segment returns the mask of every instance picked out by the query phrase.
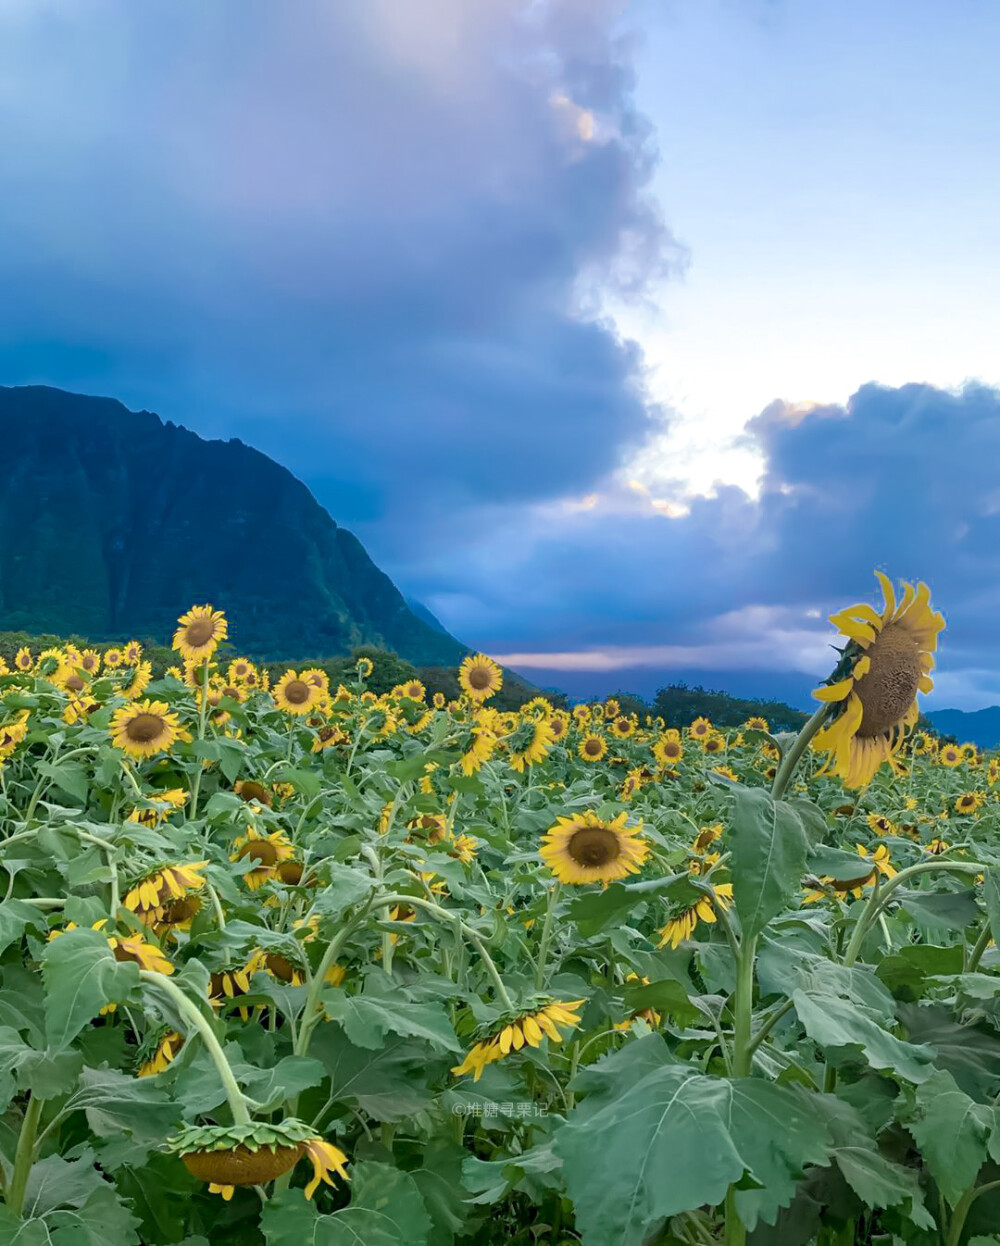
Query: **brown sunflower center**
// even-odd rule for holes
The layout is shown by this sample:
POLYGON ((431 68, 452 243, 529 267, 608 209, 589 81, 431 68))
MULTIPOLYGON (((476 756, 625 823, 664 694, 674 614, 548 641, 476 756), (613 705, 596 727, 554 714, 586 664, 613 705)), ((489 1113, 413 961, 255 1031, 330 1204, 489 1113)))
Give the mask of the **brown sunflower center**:
POLYGON ((239 794, 244 801, 255 801, 270 806, 271 802, 270 794, 264 786, 257 782, 252 780, 244 780, 240 786, 239 790, 239 794))
POLYGON ((166 925, 176 925, 192 919, 201 909, 201 902, 199 898, 194 896, 189 896, 171 901, 163 906, 163 910, 159 920, 166 925))
POLYGON ((67 678, 66 683, 67 689, 77 692, 82 691, 85 686, 85 682, 81 676, 77 674, 73 674, 67 678))
POLYGON ((215 630, 214 622, 209 618, 198 618, 186 625, 185 638, 188 644, 193 647, 199 647, 205 645, 214 638, 215 630))
POLYGON ((138 744, 150 743, 160 739, 167 729, 167 724, 162 718, 155 714, 143 712, 131 719, 126 726, 125 733, 129 740, 138 744))
POLYGON ((490 687, 492 679, 492 674, 490 670, 484 666, 473 666, 469 672, 468 679, 470 686, 477 691, 481 691, 490 687))
POLYGON ((260 865, 271 866, 275 864, 278 855, 276 847, 268 840, 253 840, 242 846, 238 853, 238 858, 249 856, 260 865))
POLYGON ((567 850, 570 856, 577 865, 588 867, 600 867, 608 865, 617 859, 621 850, 619 840, 613 831, 605 827, 588 827, 579 828, 568 841, 567 850))
POLYGON ((597 739, 590 739, 585 742, 584 749, 585 753, 589 756, 599 756, 602 750, 602 742, 597 739))
POLYGON ((673 741, 668 741, 664 747, 664 755, 669 758, 677 758, 680 754, 680 748, 679 744, 673 741))
POLYGON ((290 680, 284 689, 284 696, 289 703, 295 705, 302 705, 307 703, 311 694, 311 690, 310 685, 305 681, 300 679, 290 680))
POLYGON ((869 671, 856 682, 855 690, 862 703, 863 715, 857 735, 862 738, 873 738, 884 734, 901 721, 914 702, 917 694, 921 675, 919 644, 913 634, 904 627, 890 623, 878 636, 866 652, 872 663, 869 671))
POLYGON ((193 1152, 181 1156, 186 1167, 198 1179, 215 1184, 239 1186, 264 1184, 287 1172, 298 1160, 302 1152, 302 1145, 271 1148, 266 1146, 254 1151, 242 1146, 227 1150, 193 1152))

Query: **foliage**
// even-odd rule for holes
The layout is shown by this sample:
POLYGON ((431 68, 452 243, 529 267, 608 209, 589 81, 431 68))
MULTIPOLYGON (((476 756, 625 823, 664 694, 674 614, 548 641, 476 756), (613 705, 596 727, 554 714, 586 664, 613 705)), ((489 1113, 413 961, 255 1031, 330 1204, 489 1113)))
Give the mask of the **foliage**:
POLYGON ((993 1232, 1000 1167, 1000 953, 997 759, 973 755, 945 765, 927 740, 899 778, 884 767, 865 791, 849 795, 807 752, 795 776, 775 771, 787 741, 758 728, 663 731, 651 716, 614 714, 603 703, 568 713, 536 701, 517 714, 461 697, 444 710, 386 684, 406 665, 339 665, 299 686, 276 669, 266 692, 213 644, 186 680, 163 676, 131 696, 135 667, 83 672, 64 651, 0 678, 0 1109, 0 1246, 204 1246, 524 1244, 795 1246, 972 1246, 993 1232), (566 860, 540 845, 558 827, 574 863, 574 821, 607 884, 557 882, 566 860), (596 736, 607 746, 597 762, 580 755, 583 739, 596 736), (627 833, 632 872, 611 870, 627 833), (219 1160, 228 1176, 203 1176, 219 1160))
POLYGON ((736 727, 751 717, 760 716, 766 719, 773 729, 786 731, 797 730, 806 722, 808 715, 779 701, 737 698, 721 691, 710 691, 698 686, 690 688, 684 682, 665 686, 657 691, 653 705, 653 713, 662 717, 668 727, 682 727, 699 717, 706 717, 719 727, 736 727))

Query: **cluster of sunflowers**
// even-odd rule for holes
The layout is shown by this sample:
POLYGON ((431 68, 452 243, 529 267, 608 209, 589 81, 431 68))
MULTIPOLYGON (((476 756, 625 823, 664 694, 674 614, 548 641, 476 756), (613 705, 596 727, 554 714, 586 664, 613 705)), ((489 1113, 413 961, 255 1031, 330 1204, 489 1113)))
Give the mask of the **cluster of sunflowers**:
MULTIPOLYGON (((882 609, 860 605, 833 617, 846 642, 814 716, 796 738, 774 735, 763 717, 724 729, 701 717, 684 726, 624 712, 615 698, 562 710, 539 695, 514 712, 490 707, 504 673, 487 655, 468 655, 459 669, 460 699, 448 701, 415 678, 380 696, 370 690, 371 659, 358 659, 353 679, 333 686, 323 669, 268 670, 230 651, 225 613, 203 604, 181 616, 172 642, 178 661, 157 679, 137 642, 110 649, 22 649, 0 676, 0 862, 8 876, 0 989, 31 991, 56 1021, 40 1031, 28 1005, 1 1017, 25 1052, 57 1040, 91 1068, 106 1063, 172 1126, 115 1187, 115 1199, 144 1219, 145 1240, 164 1241, 155 1194, 168 1154, 179 1157, 191 1209, 179 1233, 271 1242, 279 1214, 306 1240, 346 1211, 382 1215, 372 1188, 419 1171, 422 1146, 485 1150, 475 1105, 508 1101, 500 1140, 485 1149, 502 1163, 547 1141, 551 1121, 573 1115, 576 1071, 653 1033, 670 1043, 675 1058, 727 1076, 738 1066, 739 1003, 713 1013, 711 1033, 690 1025, 702 998, 736 997, 721 957, 742 946, 744 855, 731 810, 748 793, 794 819, 808 798, 814 811, 812 856, 783 886, 784 913, 806 929, 839 931, 877 907, 888 956, 912 938, 905 914, 885 916, 883 896, 911 877, 935 883, 953 867, 984 887, 983 849, 997 824, 1000 760, 914 729, 942 623, 923 584, 898 598, 884 576, 882 609), (286 1192, 297 1162, 312 1162, 308 1218, 286 1192), (220 1222, 203 1190, 233 1204, 220 1222)), ((82 1089, 42 1093, 28 1075, 11 1083, 5 1196, 13 1215, 26 1219, 32 1167, 80 1144, 82 1089)), ((470 1241, 499 1242, 523 1196, 501 1178, 505 1210, 492 1218, 473 1183, 453 1217, 470 1241)), ((692 1210, 678 1240, 714 1240, 722 1220, 692 1210)), ((993 963, 985 933, 965 955, 968 973, 993 963)), ((774 1012, 763 1019, 756 1042, 785 1040, 774 1012)), ((103 1141, 92 1142, 94 1171, 117 1172, 103 1141)), ((36 1057, 21 1054, 11 1067, 33 1070, 36 1057)), ((428 1190, 412 1180, 412 1210, 428 1190)), ((139 1130, 125 1112, 119 1131, 139 1130)))

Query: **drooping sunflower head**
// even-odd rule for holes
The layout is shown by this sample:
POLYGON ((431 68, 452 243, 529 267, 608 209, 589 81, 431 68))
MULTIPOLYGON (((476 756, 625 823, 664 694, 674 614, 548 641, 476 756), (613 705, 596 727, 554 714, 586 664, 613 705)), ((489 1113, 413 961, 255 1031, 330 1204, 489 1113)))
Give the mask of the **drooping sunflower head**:
POLYGON ((306 1199, 310 1199, 321 1181, 332 1186, 331 1172, 347 1182, 347 1155, 322 1138, 313 1127, 292 1117, 277 1124, 256 1121, 245 1125, 215 1126, 187 1126, 167 1141, 167 1149, 179 1156, 192 1175, 208 1184, 210 1192, 220 1194, 226 1202, 232 1198, 236 1187, 257 1186, 270 1182, 290 1171, 301 1158, 309 1157, 313 1166, 313 1176, 304 1191, 306 1199))
POLYGON ((133 885, 123 899, 124 906, 135 914, 140 921, 149 926, 160 924, 176 926, 190 921, 201 906, 191 908, 191 893, 199 891, 206 884, 202 874, 209 862, 204 861, 166 864, 148 872, 133 885))
POLYGON ((932 690, 931 672, 939 633, 945 625, 941 614, 931 609, 929 588, 921 582, 916 588, 905 582, 903 600, 898 604, 891 581, 880 572, 876 572, 884 594, 881 613, 863 602, 831 616, 830 621, 849 639, 830 681, 813 692, 815 698, 830 705, 833 718, 813 739, 815 749, 829 754, 824 770, 840 776, 850 788, 866 785, 884 762, 897 766, 896 756, 908 730, 918 720, 917 693, 932 690))
POLYGON ((136 1077, 153 1076, 165 1070, 173 1062, 184 1043, 184 1037, 166 1025, 149 1034, 136 1053, 136 1077))
POLYGON ((115 712, 109 725, 113 745, 132 757, 142 759, 168 751, 182 734, 176 714, 171 711, 166 703, 145 700, 119 708, 115 712))
POLYGON ((296 716, 306 714, 314 708, 319 695, 319 689, 294 670, 287 670, 273 690, 274 701, 284 712, 296 716))
POLYGON ((469 697, 476 701, 483 701, 493 696, 501 689, 503 682, 502 669, 485 654, 466 655, 460 666, 458 676, 461 688, 469 697))
POLYGON ((586 1000, 564 1001, 543 997, 525 1001, 521 1008, 505 1014, 481 1030, 478 1039, 468 1053, 462 1063, 451 1070, 456 1077, 473 1072, 475 1082, 480 1079, 487 1064, 502 1059, 527 1047, 538 1047, 545 1036, 557 1044, 563 1040, 560 1028, 574 1028, 580 1024, 579 1010, 586 1000))
POLYGON ((611 822, 603 821, 591 810, 569 817, 560 817, 555 824, 543 837, 539 855, 561 882, 576 884, 616 881, 638 872, 648 855, 649 847, 640 837, 641 826, 626 828, 627 813, 623 812, 611 822))
POLYGON ((220 643, 228 637, 228 623, 223 612, 214 610, 210 604, 193 607, 180 618, 173 638, 172 647, 188 661, 202 661, 213 654, 220 643))
POLYGON ((257 781, 249 780, 238 780, 234 785, 234 792, 248 803, 254 802, 264 806, 271 807, 273 803, 272 793, 264 785, 257 781))

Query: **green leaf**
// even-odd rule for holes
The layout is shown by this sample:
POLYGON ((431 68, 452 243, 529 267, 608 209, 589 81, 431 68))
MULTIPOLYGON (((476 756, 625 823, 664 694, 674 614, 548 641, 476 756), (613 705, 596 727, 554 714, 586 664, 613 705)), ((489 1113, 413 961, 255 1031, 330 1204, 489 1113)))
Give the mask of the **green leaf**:
POLYGON ((977 1175, 986 1158, 988 1135, 994 1123, 994 1114, 991 1108, 976 1103, 959 1089, 951 1075, 941 1069, 918 1088, 915 1097, 916 1118, 905 1124, 917 1143, 932 1175, 937 1182, 949 1204, 954 1207, 967 1189, 974 1184, 977 1175))
POLYGON ((632 884, 612 883, 607 888, 580 896, 572 901, 568 910, 570 919, 576 923, 583 937, 588 938, 600 932, 613 923, 618 924, 627 912, 637 905, 658 897, 669 898, 673 890, 688 892, 691 888, 688 875, 673 875, 632 884))
POLYGON ((54 785, 82 805, 86 805, 89 787, 88 770, 75 762, 39 762, 36 767, 39 774, 48 777, 54 785))
POLYGON ((950 1072, 960 1089, 979 1102, 995 1097, 1000 1086, 1000 1037, 990 1028, 977 1025, 963 1025, 956 1023, 946 1009, 938 1005, 899 1004, 897 1011, 913 1042, 929 1044, 936 1053, 934 1062, 937 1067, 950 1072))
POLYGON ((916 1046, 897 1038, 884 1029, 870 1013, 849 1000, 797 989, 792 996, 796 1012, 808 1036, 821 1047, 831 1050, 859 1048, 872 1069, 890 1070, 915 1083, 926 1081, 933 1073, 933 1050, 925 1046, 916 1046))
POLYGON ((18 899, 9 899, 0 904, 0 953, 13 943, 20 940, 26 927, 30 926, 44 931, 47 925, 44 914, 41 910, 18 899))
POLYGON ((785 801, 774 801, 763 789, 738 786, 733 791, 733 811, 729 837, 734 900, 744 937, 752 937, 764 929, 771 920, 785 909, 792 895, 799 889, 806 866, 808 842, 799 814, 785 801))
POLYGON ((879 1153, 861 1146, 843 1146, 836 1149, 833 1155, 836 1165, 855 1194, 868 1206, 876 1209, 905 1205, 908 1215, 919 1228, 934 1229, 935 1223, 923 1204, 923 1195, 916 1172, 892 1161, 879 1153))
POLYGON ((959 891, 944 891, 940 892, 897 890, 896 895, 902 908, 919 923, 932 929, 945 930, 964 930, 979 919, 979 908, 974 890, 966 889, 959 891))
POLYGON ((375 1120, 393 1122, 413 1115, 427 1106, 435 1097, 427 1086, 429 1049, 423 1044, 397 1036, 390 1037, 376 1052, 355 1046, 337 1025, 320 1025, 314 1032, 309 1049, 325 1066, 331 1078, 330 1095, 334 1100, 356 1105, 358 1109, 375 1120))
POLYGON ((989 867, 984 873, 983 896, 986 908, 988 921, 993 940, 1000 946, 1000 870, 996 867, 989 867))
POLYGON ((352 1168, 350 1205, 330 1215, 318 1214, 311 1201, 303 1200, 301 1191, 287 1190, 267 1203, 261 1215, 261 1226, 267 1246, 402 1246, 427 1246, 431 1222, 414 1179, 407 1173, 385 1164, 361 1161, 352 1168))
POLYGON ((340 988, 324 991, 322 999, 328 1018, 341 1024, 351 1042, 360 1047, 376 1050, 383 1046, 386 1035, 390 1033, 423 1039, 442 1052, 458 1052, 462 1050, 443 1004, 432 1002, 413 1002, 407 992, 397 986, 378 988, 369 977, 364 995, 348 995, 340 988))
POLYGON ((730 1186, 748 1179, 761 1196, 750 1210, 748 1227, 753 1228, 758 1214, 770 1220, 793 1196, 803 1165, 826 1163, 831 1140, 804 1098, 792 1091, 757 1079, 730 1080, 699 1075, 688 1066, 663 1063, 655 1067, 656 1047, 645 1040, 625 1047, 612 1062, 600 1062, 581 1083, 591 1091, 554 1137, 554 1150, 563 1160, 566 1183, 584 1240, 639 1246, 663 1218, 706 1205, 719 1205, 730 1186), (633 1050, 640 1075, 630 1067, 629 1052, 633 1050))
POLYGON ((273 1110, 285 1100, 293 1099, 306 1090, 318 1086, 325 1076, 324 1067, 316 1058, 292 1055, 282 1058, 273 1068, 256 1070, 256 1074, 243 1078, 245 1091, 262 1105, 261 1110, 273 1110))
POLYGON ((76 1086, 83 1064, 83 1057, 79 1052, 69 1051, 54 1052, 36 1050, 24 1042, 16 1031, 3 1026, 0 1030, 0 1103, 6 1106, 16 1090, 23 1092, 28 1091, 42 1099, 54 1098, 70 1092, 76 1086))
POLYGON ((374 881, 368 874, 341 864, 332 863, 323 870, 324 879, 329 879, 315 897, 314 908, 322 916, 341 916, 345 910, 364 900, 373 891, 374 881))
POLYGON ((85 1203, 71 1211, 61 1210, 52 1213, 46 1218, 51 1246, 142 1246, 135 1231, 139 1222, 118 1198, 111 1187, 106 1186, 93 1192, 85 1203))
POLYGON ((63 933, 46 945, 42 960, 46 1000, 46 1033, 50 1047, 59 1050, 66 1047, 87 1023, 97 1016, 101 1009, 111 1003, 120 1003, 138 986, 139 972, 137 964, 116 962, 104 933, 86 928, 77 928, 63 933))
POLYGON ((159 1141, 180 1122, 180 1108, 154 1079, 132 1077, 111 1068, 88 1068, 83 1071, 80 1088, 73 1097, 73 1107, 85 1109, 89 1126, 96 1135, 104 1137, 125 1131, 138 1140, 159 1141))

